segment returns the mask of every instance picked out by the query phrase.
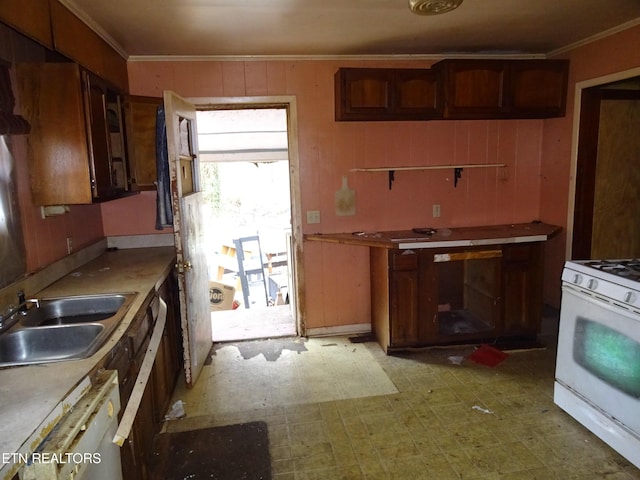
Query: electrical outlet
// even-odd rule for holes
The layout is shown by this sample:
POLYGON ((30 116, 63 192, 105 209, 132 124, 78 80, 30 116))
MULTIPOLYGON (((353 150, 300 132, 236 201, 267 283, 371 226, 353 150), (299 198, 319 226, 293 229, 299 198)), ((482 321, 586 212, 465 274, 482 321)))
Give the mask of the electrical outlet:
POLYGON ((439 204, 433 204, 432 207, 432 214, 433 218, 437 218, 441 216, 441 208, 439 204))
POLYGON ((312 211, 307 211, 307 224, 319 224, 320 222, 320 211, 318 210, 314 210, 312 211))
POLYGON ((73 246, 72 239, 71 237, 67 237, 66 240, 67 246, 67 250, 68 254, 71 254, 73 250, 73 246))

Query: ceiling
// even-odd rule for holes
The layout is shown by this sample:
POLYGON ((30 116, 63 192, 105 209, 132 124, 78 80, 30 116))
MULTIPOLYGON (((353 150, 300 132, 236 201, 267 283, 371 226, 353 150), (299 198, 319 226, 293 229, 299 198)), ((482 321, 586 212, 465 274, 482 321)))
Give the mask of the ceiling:
POLYGON ((407 0, 110 0, 60 0, 126 56, 324 56, 453 55, 467 54, 484 55, 503 54, 526 55, 545 55, 618 28, 640 23, 640 0, 465 0, 457 9, 445 14, 425 16, 411 13, 407 0))

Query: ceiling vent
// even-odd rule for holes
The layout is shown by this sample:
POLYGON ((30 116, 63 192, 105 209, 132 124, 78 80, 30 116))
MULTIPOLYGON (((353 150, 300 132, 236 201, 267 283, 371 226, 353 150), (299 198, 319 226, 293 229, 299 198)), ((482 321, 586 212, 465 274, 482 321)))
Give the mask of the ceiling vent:
POLYGON ((445 13, 454 10, 461 4, 463 0, 409 0, 409 7, 412 12, 419 15, 435 15, 445 13))

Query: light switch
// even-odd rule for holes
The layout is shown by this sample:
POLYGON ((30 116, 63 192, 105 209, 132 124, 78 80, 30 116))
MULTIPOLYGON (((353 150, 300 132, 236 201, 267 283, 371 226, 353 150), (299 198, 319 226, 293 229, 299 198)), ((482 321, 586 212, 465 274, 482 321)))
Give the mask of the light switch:
POLYGON ((433 218, 437 218, 441 216, 441 208, 439 204, 433 204, 432 207, 432 214, 433 218))
POLYGON ((319 224, 320 222, 320 211, 318 210, 313 210, 311 211, 307 211, 307 224, 319 224))

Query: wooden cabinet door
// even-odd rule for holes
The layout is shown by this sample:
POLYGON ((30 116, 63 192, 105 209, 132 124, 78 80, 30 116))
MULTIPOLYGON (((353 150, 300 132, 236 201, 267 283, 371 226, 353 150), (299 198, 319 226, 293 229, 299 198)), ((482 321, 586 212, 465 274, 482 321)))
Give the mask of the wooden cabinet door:
POLYGON ((438 290, 436 266, 433 260, 433 254, 431 249, 423 249, 419 251, 418 266, 418 305, 419 325, 418 331, 420 344, 433 344, 437 342, 438 338, 438 290))
POLYGON ((503 318, 503 334, 537 334, 540 329, 540 321, 542 313, 543 296, 542 292, 543 264, 543 243, 530 243, 517 245, 503 245, 503 301, 504 305, 503 318))
POLYGON ((432 66, 443 73, 443 86, 442 90, 445 118, 452 119, 533 118, 546 118, 564 115, 566 101, 568 62, 564 60, 444 60, 432 66))
POLYGON ((440 103, 441 96, 439 92, 439 76, 436 71, 428 69, 395 69, 392 74, 393 99, 391 115, 399 119, 420 119, 439 118, 442 114, 440 103))
POLYGON ((124 137, 119 95, 98 77, 80 69, 76 63, 39 63, 17 65, 18 89, 22 105, 22 113, 32 126, 27 139, 30 182, 33 202, 38 205, 88 204, 120 197, 129 192, 129 172, 124 145, 124 137))
POLYGON ((127 149, 132 181, 132 188, 138 190, 156 190, 155 182, 157 178, 156 159, 156 118, 158 106, 162 104, 162 98, 134 96, 127 96, 124 101, 125 119, 127 138, 127 149))
POLYGON ((127 61, 97 34, 64 5, 58 0, 50 0, 50 6, 52 35, 55 50, 69 58, 118 87, 122 91, 128 91, 127 61))
POLYGON ((524 60, 509 62, 509 72, 505 100, 511 111, 519 117, 524 116, 530 118, 543 118, 563 116, 565 112, 568 77, 568 60, 524 60))
POLYGON ((390 264, 390 280, 389 284, 390 308, 389 316, 390 330, 390 346, 397 347, 418 345, 419 339, 418 300, 418 255, 414 252, 390 252, 391 259, 390 264))
POLYGON ((391 87, 388 69, 358 68, 341 68, 335 75, 335 120, 372 120, 385 117, 391 107, 391 87))
POLYGON ((433 68, 441 71, 443 78, 443 87, 442 91, 444 107, 444 118, 457 119, 495 118, 500 116, 504 106, 503 101, 503 90, 505 82, 505 62, 500 60, 446 60, 436 63, 433 68))
POLYGON ((49 4, 49 0, 4 0, 0 2, 0 20, 48 48, 53 50, 53 42, 49 4))
POLYGON ((428 69, 345 68, 340 68, 335 76, 335 117, 337 121, 350 121, 413 120, 441 118, 439 87, 439 73, 428 69))
POLYGON ((92 172, 92 186, 93 196, 97 198, 106 198, 112 195, 110 156, 108 137, 106 103, 106 92, 104 88, 96 78, 84 72, 85 102, 90 161, 90 165, 92 172))
POLYGON ((74 63, 47 63, 45 64, 21 64, 17 66, 18 89, 22 105, 22 114, 31 124, 31 131, 27 138, 29 170, 32 197, 34 205, 88 204, 92 202, 91 177, 87 144, 87 136, 80 68, 74 63))
POLYGON ((125 140, 123 117, 123 108, 120 94, 104 81, 90 72, 84 71, 83 75, 85 95, 85 113, 88 136, 87 141, 89 149, 93 196, 95 201, 104 201, 122 196, 130 190, 129 166, 125 149, 125 140))

